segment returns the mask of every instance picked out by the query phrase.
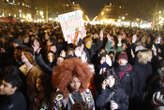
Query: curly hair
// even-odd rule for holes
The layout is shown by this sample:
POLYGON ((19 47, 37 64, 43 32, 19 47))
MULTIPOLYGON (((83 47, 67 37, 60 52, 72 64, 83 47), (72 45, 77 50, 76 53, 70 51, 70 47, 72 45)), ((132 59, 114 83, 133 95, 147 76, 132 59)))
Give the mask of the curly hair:
POLYGON ((93 75, 93 74, 87 63, 83 63, 80 59, 76 58, 71 58, 73 59, 68 59, 64 60, 64 62, 60 65, 54 68, 52 78, 52 85, 54 89, 58 88, 64 95, 66 97, 68 96, 70 92, 71 92, 69 88, 69 84, 70 84, 74 76, 79 77, 77 78, 81 81, 80 92, 82 92, 87 88, 88 88, 90 81, 93 75))

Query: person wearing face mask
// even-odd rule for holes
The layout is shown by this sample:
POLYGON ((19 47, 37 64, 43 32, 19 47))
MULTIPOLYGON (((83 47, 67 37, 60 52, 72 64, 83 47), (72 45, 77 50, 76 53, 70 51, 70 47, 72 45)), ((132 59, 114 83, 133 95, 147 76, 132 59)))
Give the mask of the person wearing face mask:
POLYGON ((100 64, 100 69, 99 74, 105 77, 106 75, 105 74, 107 70, 110 66, 106 61, 106 55, 105 55, 101 57, 100 64))
POLYGON ((119 84, 119 80, 116 75, 112 74, 111 74, 103 81, 102 85, 102 89, 99 95, 97 96, 96 101, 96 106, 101 110, 128 110, 128 106, 129 102, 128 101, 128 97, 125 92, 122 88, 120 88, 119 84))
POLYGON ((66 59, 62 64, 55 67, 53 72, 52 79, 52 85, 55 90, 57 87, 57 91, 53 93, 52 94, 51 105, 51 109, 54 110, 73 110, 74 106, 79 105, 83 105, 84 108, 90 110, 95 110, 95 107, 93 97, 91 92, 88 88, 88 86, 93 75, 89 66, 87 63, 81 62, 83 61, 77 58, 73 58, 71 59, 66 59))
POLYGON ((93 62, 95 62, 94 57, 93 59, 94 55, 98 52, 98 50, 102 48, 103 44, 103 30, 101 30, 100 33, 99 37, 100 35, 100 39, 98 39, 96 43, 93 43, 93 41, 92 37, 89 36, 84 39, 84 50, 88 59, 89 63, 93 60, 93 62))

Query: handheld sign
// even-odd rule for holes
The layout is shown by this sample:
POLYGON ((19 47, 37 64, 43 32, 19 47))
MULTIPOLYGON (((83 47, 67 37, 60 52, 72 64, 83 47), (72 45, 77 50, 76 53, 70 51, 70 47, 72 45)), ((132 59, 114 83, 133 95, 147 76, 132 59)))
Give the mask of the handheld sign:
POLYGON ((68 44, 73 43, 74 43, 76 39, 77 41, 81 38, 82 39, 86 36, 86 32, 83 19, 82 14, 83 13, 79 10, 78 10, 76 11, 75 11, 63 14, 58 16, 59 21, 61 26, 65 41, 69 42, 68 43, 68 44), (78 31, 78 35, 77 37, 77 33, 78 31))

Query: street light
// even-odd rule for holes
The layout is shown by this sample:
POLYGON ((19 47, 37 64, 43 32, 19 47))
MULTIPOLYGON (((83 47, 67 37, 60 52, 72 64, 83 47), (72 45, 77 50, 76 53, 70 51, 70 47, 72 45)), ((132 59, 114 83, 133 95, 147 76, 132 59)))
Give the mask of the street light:
POLYGON ((125 17, 123 15, 122 20, 125 20, 125 17))
POLYGON ((44 12, 43 14, 43 11, 40 11, 40 15, 43 16, 44 12))
POLYGON ((103 10, 101 13, 102 17, 104 14, 103 10))

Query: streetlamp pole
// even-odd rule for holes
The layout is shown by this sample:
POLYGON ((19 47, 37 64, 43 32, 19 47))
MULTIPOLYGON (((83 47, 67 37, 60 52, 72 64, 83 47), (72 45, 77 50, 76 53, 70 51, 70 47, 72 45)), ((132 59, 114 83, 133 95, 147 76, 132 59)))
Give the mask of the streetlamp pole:
POLYGON ((47 0, 46 11, 46 23, 48 23, 48 10, 49 0, 47 0))

